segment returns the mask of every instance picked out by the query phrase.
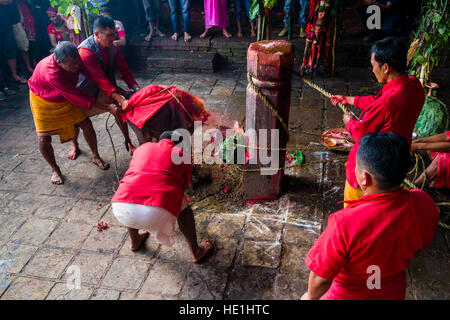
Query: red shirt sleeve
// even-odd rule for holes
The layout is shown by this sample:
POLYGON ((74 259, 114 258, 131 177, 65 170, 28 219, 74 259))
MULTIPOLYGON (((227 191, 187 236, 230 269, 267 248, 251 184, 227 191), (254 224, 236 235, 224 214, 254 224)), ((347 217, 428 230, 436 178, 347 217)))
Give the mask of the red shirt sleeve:
POLYGON ((120 76, 125 82, 128 86, 130 88, 135 84, 137 84, 133 75, 127 64, 125 59, 122 54, 119 48, 120 47, 115 44, 114 44, 118 50, 116 56, 115 54, 115 59, 114 63, 118 70, 119 70, 120 76))
POLYGON ((371 113, 367 112, 361 115, 361 121, 357 120, 350 120, 345 127, 345 128, 352 138, 358 140, 362 138, 366 134, 374 132, 379 132, 382 126, 386 125, 388 123, 384 109, 381 106, 370 112, 371 113))
POLYGON ((95 98, 89 96, 85 94, 75 87, 73 83, 72 83, 66 78, 62 76, 55 76, 52 82, 52 86, 66 99, 74 105, 85 108, 90 110, 94 102, 95 98))
POLYGON ((107 77, 96 57, 94 53, 92 53, 89 49, 83 48, 79 49, 80 56, 87 71, 90 75, 90 78, 99 88, 110 96, 117 90, 107 77))
POLYGON ((376 96, 372 95, 368 95, 370 96, 356 96, 354 102, 355 107, 356 107, 363 111, 369 106, 376 100, 376 96))
POLYGON ((321 277, 328 280, 332 280, 348 262, 346 246, 344 235, 340 230, 334 214, 332 214, 328 220, 328 225, 309 252, 306 258, 305 263, 308 268, 316 274, 321 277))
POLYGON ((447 136, 450 138, 450 131, 446 131, 447 136))

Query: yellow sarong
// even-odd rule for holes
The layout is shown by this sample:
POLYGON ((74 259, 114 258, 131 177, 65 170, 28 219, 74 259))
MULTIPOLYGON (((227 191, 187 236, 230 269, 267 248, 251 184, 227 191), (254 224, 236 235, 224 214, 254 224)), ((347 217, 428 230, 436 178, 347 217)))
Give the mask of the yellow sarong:
POLYGON ((60 102, 50 102, 36 95, 30 90, 30 104, 36 128, 37 134, 41 136, 59 135, 60 142, 65 143, 75 138, 75 125, 85 120, 87 116, 81 108, 72 104, 68 101, 60 102))
MULTIPOLYGON (((362 190, 359 187, 355 189, 349 184, 347 180, 346 180, 344 192, 344 201, 353 200, 357 200, 363 196, 364 194, 362 190)), ((344 203, 344 208, 348 206, 348 204, 344 203)))

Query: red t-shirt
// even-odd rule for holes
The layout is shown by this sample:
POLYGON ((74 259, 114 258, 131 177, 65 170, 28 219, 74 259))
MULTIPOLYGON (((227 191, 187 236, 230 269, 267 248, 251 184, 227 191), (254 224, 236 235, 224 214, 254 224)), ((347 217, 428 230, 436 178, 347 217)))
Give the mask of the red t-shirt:
POLYGON ((307 255, 305 262, 309 269, 321 277, 333 281, 330 288, 321 299, 371 300, 376 299, 404 299, 406 288, 405 270, 419 249, 432 244, 435 232, 438 225, 439 217, 437 206, 429 195, 422 191, 418 190, 409 191, 402 189, 396 192, 368 195, 357 200, 347 201, 350 205, 344 209, 333 214, 329 218, 327 227, 316 242, 307 255), (374 265, 380 267, 381 289, 369 289, 367 285, 368 280, 374 273, 369 267, 374 265))
MULTIPOLYGON (((83 62, 95 83, 102 91, 106 92, 109 96, 113 94, 116 90, 113 84, 107 77, 101 65, 96 56, 93 52, 86 48, 80 48, 79 51, 80 56, 83 62)), ((114 58, 114 66, 119 70, 120 76, 130 88, 136 83, 135 79, 125 60, 119 48, 116 44, 112 44, 117 47, 117 52, 114 58)), ((107 66, 109 65, 109 59, 107 50, 100 49, 102 53, 104 65, 107 66)))
POLYGON ((359 146, 359 140, 368 133, 381 132, 393 133, 401 136, 405 138, 409 145, 411 145, 412 139, 412 133, 425 101, 425 97, 424 90, 420 82, 417 78, 405 74, 385 84, 381 91, 375 96, 355 97, 355 106, 362 110, 361 121, 355 120, 350 120, 347 124, 345 128, 356 142, 349 154, 346 171, 347 180, 352 187, 356 189, 358 185, 355 174, 356 156, 359 146))
POLYGON ((192 164, 174 164, 171 157, 172 152, 177 152, 182 156, 182 150, 176 147, 175 143, 168 139, 164 139, 157 143, 146 143, 138 147, 134 153, 128 169, 120 183, 119 187, 111 201, 112 202, 132 203, 144 205, 161 207, 167 210, 176 216, 180 213, 182 202, 184 195, 184 190, 189 187, 192 174, 192 164))

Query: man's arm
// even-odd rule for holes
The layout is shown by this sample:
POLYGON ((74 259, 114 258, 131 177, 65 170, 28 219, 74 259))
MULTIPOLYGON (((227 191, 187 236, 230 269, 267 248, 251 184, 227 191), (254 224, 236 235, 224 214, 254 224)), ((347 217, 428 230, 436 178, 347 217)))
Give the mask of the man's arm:
POLYGON ((378 132, 381 126, 387 123, 384 110, 382 106, 378 106, 378 110, 369 114, 367 112, 363 115, 361 120, 355 120, 352 116, 348 114, 344 115, 345 128, 352 138, 358 140, 368 133, 373 132, 378 132))
POLYGON ((311 270, 309 277, 308 287, 308 291, 300 298, 303 300, 317 300, 328 291, 332 283, 332 280, 328 280, 321 277, 316 274, 312 271, 311 270))
POLYGON ((419 150, 424 150, 436 152, 450 152, 450 131, 446 132, 448 133, 443 133, 429 137, 418 139, 413 141, 411 148, 412 152, 419 150))
POLYGON ((96 99, 85 94, 75 87, 72 83, 68 81, 63 77, 56 77, 51 83, 54 88, 58 90, 61 95, 68 101, 77 106, 90 110, 95 100, 96 99))
POLYGON ((135 90, 139 87, 131 71, 128 66, 128 65, 119 48, 117 47, 118 50, 116 55, 115 56, 115 65, 119 71, 121 79, 122 78, 123 79, 130 89, 135 90))
POLYGON ((113 42, 119 46, 125 46, 127 42, 126 37, 127 36, 124 36, 122 37, 118 40, 116 40, 113 42))

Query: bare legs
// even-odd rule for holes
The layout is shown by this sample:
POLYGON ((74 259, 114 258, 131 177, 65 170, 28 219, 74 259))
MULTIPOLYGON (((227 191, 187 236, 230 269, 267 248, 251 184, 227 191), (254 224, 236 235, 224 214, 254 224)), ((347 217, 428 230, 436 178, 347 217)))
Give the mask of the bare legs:
MULTIPOLYGON (((51 136, 38 136, 39 149, 41 153, 44 158, 52 168, 52 173, 51 182, 58 185, 63 183, 63 178, 59 166, 57 165, 52 144, 51 145, 52 140, 51 136)), ((76 125, 76 131, 78 126, 80 128, 83 130, 84 137, 90 148, 93 156, 92 161, 95 164, 101 169, 105 170, 109 168, 109 164, 101 159, 98 153, 96 135, 91 122, 89 118, 76 125)), ((74 152, 77 156, 79 152, 78 144, 75 140, 73 143, 71 152, 74 152)))
POLYGON ((213 250, 213 244, 208 240, 204 240, 199 244, 197 243, 197 239, 195 223, 194 217, 192 209, 188 205, 179 215, 177 220, 180 231, 182 232, 186 239, 190 248, 194 263, 200 261, 213 250))
MULTIPOLYGON (((211 28, 206 28, 204 32, 200 35, 200 38, 204 38, 210 34, 211 28)), ((223 30, 222 28, 222 31, 223 35, 227 38, 231 38, 232 36, 227 30, 225 27, 223 30)))
POLYGON ((22 84, 26 84, 27 82, 27 80, 21 77, 17 74, 16 61, 16 59, 9 59, 7 61, 11 74, 14 80, 22 84))
POLYGON ((31 65, 29 53, 28 51, 24 51, 22 50, 20 51, 27 68, 27 70, 31 73, 35 72, 31 65))
MULTIPOLYGON (((179 214, 177 222, 180 230, 183 234, 189 246, 192 256, 192 258, 195 263, 199 262, 209 254, 213 251, 213 244, 208 240, 203 240, 199 245, 197 242, 197 238, 196 231, 195 222, 192 210, 189 206, 179 214)), ((148 232, 139 233, 139 230, 130 228, 127 229, 129 233, 131 241, 131 245, 130 249, 134 251, 138 250, 144 241, 148 238, 149 234, 148 232)))
POLYGON ((155 30, 158 35, 158 36, 163 37, 166 35, 161 31, 160 32, 159 25, 159 18, 156 18, 156 27, 154 31, 154 24, 153 22, 149 22, 149 33, 145 38, 146 41, 150 41, 152 39, 155 30))

